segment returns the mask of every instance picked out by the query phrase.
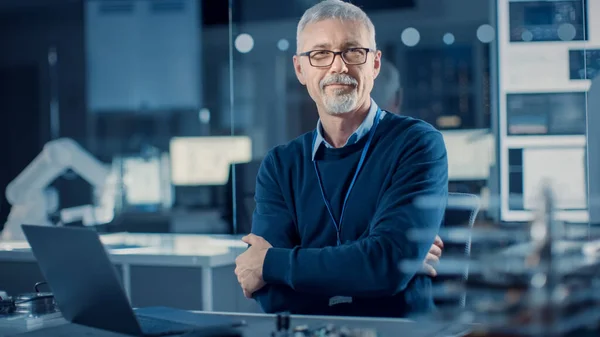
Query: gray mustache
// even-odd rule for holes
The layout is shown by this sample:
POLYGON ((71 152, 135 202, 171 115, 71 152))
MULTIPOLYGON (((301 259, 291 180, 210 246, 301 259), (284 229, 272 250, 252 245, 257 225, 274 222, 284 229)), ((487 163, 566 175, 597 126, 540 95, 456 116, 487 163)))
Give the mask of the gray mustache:
POLYGON ((352 85, 357 86, 358 83, 357 80, 352 77, 348 75, 340 74, 335 74, 330 76, 329 76, 322 80, 321 83, 321 89, 323 89, 326 85, 337 84, 352 85))

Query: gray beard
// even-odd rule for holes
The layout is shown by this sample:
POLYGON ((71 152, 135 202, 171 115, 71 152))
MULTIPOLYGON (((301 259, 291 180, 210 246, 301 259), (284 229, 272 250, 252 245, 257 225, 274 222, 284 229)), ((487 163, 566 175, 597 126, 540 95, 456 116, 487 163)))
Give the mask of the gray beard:
POLYGON ((357 102, 357 95, 356 90, 352 90, 350 93, 346 93, 345 90, 339 90, 339 92, 335 91, 332 95, 327 95, 327 93, 323 93, 326 112, 332 115, 338 115, 342 114, 347 113, 355 109, 357 102))

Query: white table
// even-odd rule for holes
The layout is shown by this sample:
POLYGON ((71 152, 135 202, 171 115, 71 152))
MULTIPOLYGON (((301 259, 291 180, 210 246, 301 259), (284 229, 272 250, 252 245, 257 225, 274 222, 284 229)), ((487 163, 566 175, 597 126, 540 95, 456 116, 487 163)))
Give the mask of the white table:
MULTIPOLYGON (((121 270, 123 286, 131 301, 132 281, 131 270, 132 266, 173 267, 197 268, 201 271, 202 287, 201 285, 202 308, 196 308, 205 311, 212 311, 214 307, 214 298, 215 268, 224 267, 229 267, 233 270, 235 259, 246 247, 239 236, 216 235, 178 234, 148 234, 117 233, 101 235, 101 240, 105 245, 113 262, 121 270)), ((35 262, 35 259, 26 241, 5 241, 0 243, 0 262, 35 262)), ((11 289, 3 289, 0 283, 0 289, 11 292, 11 289)), ((232 271, 231 278, 236 278, 232 271)))

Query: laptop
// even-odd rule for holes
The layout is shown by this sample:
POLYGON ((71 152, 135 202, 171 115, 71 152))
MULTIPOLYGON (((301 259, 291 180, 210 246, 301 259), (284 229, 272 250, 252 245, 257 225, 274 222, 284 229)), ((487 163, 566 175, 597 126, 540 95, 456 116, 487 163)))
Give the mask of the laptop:
POLYGON ((183 334, 195 330, 208 329, 212 330, 220 328, 229 329, 244 325, 244 322, 233 317, 210 315, 194 314, 184 310, 150 307, 134 311, 123 289, 117 273, 97 233, 93 230, 85 228, 22 225, 23 231, 36 259, 40 269, 52 292, 56 302, 64 318, 72 323, 134 336, 166 336, 183 334))

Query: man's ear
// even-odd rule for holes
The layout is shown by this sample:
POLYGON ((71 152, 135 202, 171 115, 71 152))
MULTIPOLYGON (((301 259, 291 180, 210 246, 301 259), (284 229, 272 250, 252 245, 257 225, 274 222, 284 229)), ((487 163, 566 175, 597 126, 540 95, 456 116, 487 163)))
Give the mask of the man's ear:
POLYGON ((306 80, 302 71, 302 66, 300 60, 300 58, 296 55, 294 55, 293 58, 294 67, 297 78, 302 85, 306 85, 306 80))
POLYGON ((373 78, 375 79, 379 75, 381 68, 381 58, 382 54, 379 50, 374 53, 374 74, 373 78))

